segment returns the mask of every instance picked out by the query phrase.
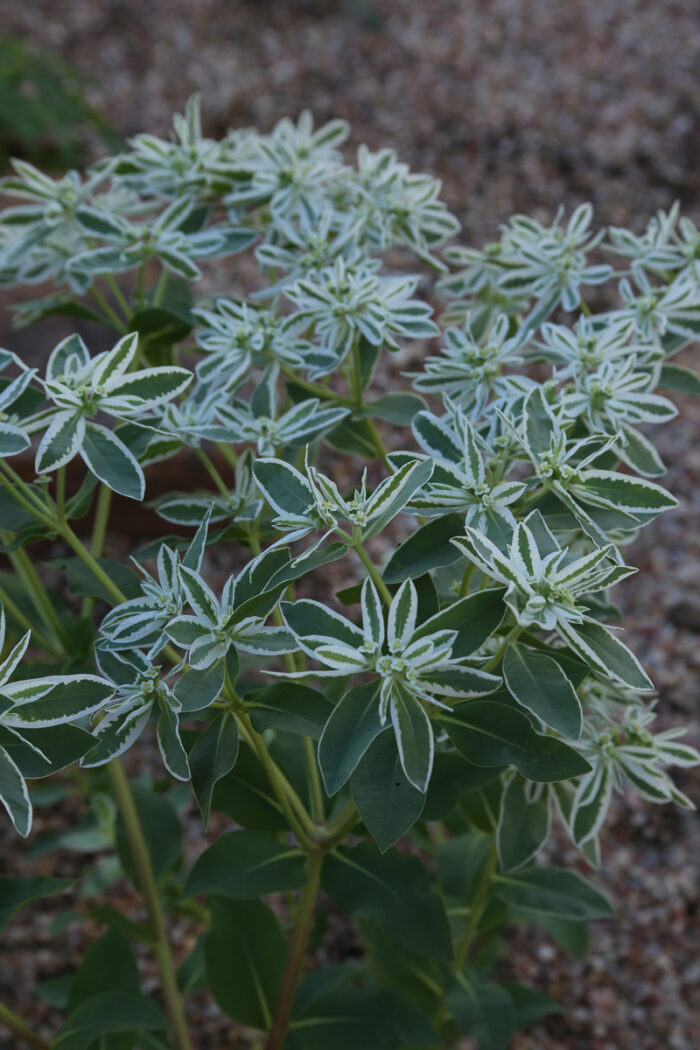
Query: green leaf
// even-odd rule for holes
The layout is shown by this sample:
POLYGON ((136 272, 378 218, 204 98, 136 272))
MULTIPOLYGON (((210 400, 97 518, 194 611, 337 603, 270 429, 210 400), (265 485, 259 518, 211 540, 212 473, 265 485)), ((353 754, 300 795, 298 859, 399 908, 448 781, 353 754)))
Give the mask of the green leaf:
POLYGON ((629 649, 603 625, 595 622, 585 622, 577 625, 567 622, 557 624, 559 631, 577 655, 595 669, 637 690, 646 691, 653 689, 653 684, 637 659, 629 649))
MULTIPOLYGON (((97 598, 111 605, 114 598, 99 581, 81 559, 76 557, 57 559, 49 563, 53 567, 63 568, 66 573, 68 585, 72 594, 97 598)), ((97 558, 97 562, 116 586, 123 592, 127 599, 139 598, 142 593, 139 579, 134 571, 113 559, 97 558)))
POLYGON ((210 706, 220 695, 224 685, 225 675, 225 665, 222 659, 203 669, 188 668, 175 684, 173 691, 182 706, 182 711, 188 713, 200 711, 210 706))
POLYGON ((514 982, 500 982, 500 986, 510 997, 515 1013, 515 1028, 519 1030, 529 1027, 545 1016, 556 1013, 560 1014, 564 1012, 560 1003, 545 993, 514 982))
POLYGON ((265 497, 276 512, 283 516, 305 516, 314 501, 313 493, 307 480, 294 468, 280 459, 257 459, 253 464, 253 474, 265 497))
MULTIPOLYGON (((315 998, 306 1009, 295 1013, 290 1029, 290 1035, 285 1044, 285 1050, 355 1050, 397 1050, 400 1043, 398 1025, 402 1005, 395 993, 386 989, 340 989, 315 998)), ((425 1020, 420 1014, 420 1019, 425 1025, 425 1020)))
POLYGON ((140 989, 139 971, 133 954, 126 938, 116 927, 110 927, 88 949, 71 981, 67 1006, 70 1013, 83 1002, 104 992, 117 991, 138 994, 140 989))
POLYGON ((113 432, 100 425, 90 422, 86 426, 82 450, 82 455, 90 471, 112 490, 129 498, 142 501, 144 497, 145 481, 141 468, 132 454, 113 432))
POLYGON ((572 748, 553 737, 537 735, 525 714, 510 706, 493 701, 472 701, 459 706, 450 714, 442 713, 438 716, 454 744, 467 760, 477 765, 493 766, 514 765, 525 778, 532 780, 546 782, 570 779, 589 771, 590 767, 587 761, 572 748))
POLYGON ((535 714, 544 723, 567 738, 578 739, 582 726, 582 711, 580 701, 571 683, 557 662, 544 653, 528 649, 521 645, 510 644, 506 652, 503 665, 504 679, 509 692, 519 704, 535 714))
POLYGON ((49 676, 45 678, 13 682, 3 687, 3 695, 12 701, 13 707, 4 713, 4 724, 22 730, 26 728, 45 728, 77 720, 96 711, 104 705, 114 693, 114 687, 112 683, 93 675, 70 675, 66 676, 49 676))
POLYGON ((427 789, 432 770, 434 755, 434 739, 429 717, 419 699, 395 683, 390 708, 396 742, 402 767, 409 781, 419 792, 424 793, 427 789))
POLYGON ((223 835, 197 859, 184 887, 183 896, 187 897, 202 893, 216 894, 238 900, 252 899, 272 893, 300 889, 305 883, 305 855, 301 849, 283 844, 270 835, 258 831, 240 830, 223 835))
POLYGON ((607 507, 631 514, 649 514, 654 515, 677 506, 677 500, 668 492, 657 484, 613 471, 594 469, 587 469, 580 472, 579 480, 570 486, 572 493, 596 506, 607 507))
POLYGON ((419 818, 425 802, 425 795, 411 784, 403 771, 392 732, 386 731, 377 736, 364 755, 350 778, 350 788, 362 820, 383 853, 400 838, 419 818))
POLYGON ((512 1001, 506 991, 497 983, 484 981, 473 975, 456 980, 445 996, 447 1005, 455 1020, 460 1035, 474 1039, 480 1050, 505 1050, 514 1031, 515 1014, 512 1001))
POLYGON ((153 1000, 142 995, 119 991, 108 991, 84 1001, 70 1014, 52 1042, 52 1050, 88 1050, 96 1040, 113 1033, 130 1032, 143 1032, 167 1029, 168 1020, 153 1000))
POLYGON ((453 630, 458 633, 452 648, 452 654, 454 658, 469 656, 481 647, 491 636, 501 623, 506 609, 503 599, 505 593, 503 588, 490 588, 470 595, 453 603, 444 610, 425 621, 418 627, 413 637, 416 639, 441 630, 453 630))
POLYGON ((328 795, 332 796, 345 784, 375 737, 385 728, 380 721, 378 699, 379 683, 375 681, 355 687, 347 692, 332 711, 320 738, 318 748, 318 761, 328 795))
POLYGON ((373 844, 363 843, 352 848, 340 847, 326 858, 322 874, 323 888, 341 910, 358 918, 375 920, 391 939, 404 947, 448 961, 452 956, 452 941, 442 899, 431 890, 429 876, 422 862, 416 856, 404 856, 394 851, 382 855, 373 844))
POLYGON ((615 451, 620 458, 637 472, 645 476, 653 477, 662 476, 666 471, 660 457, 653 444, 635 428, 622 424, 622 428, 625 436, 625 444, 620 443, 615 446, 615 451))
MULTIPOLYGON (((446 967, 437 960, 399 947, 396 943, 385 936, 378 924, 369 920, 363 920, 361 924, 362 934, 373 972, 381 983, 401 990, 403 996, 407 996, 414 1005, 432 1015, 442 999, 442 986, 445 979, 446 967)), ((427 1041, 430 1046, 435 1039, 434 1035, 432 1039, 427 1041)))
POLYGON ((498 853, 501 869, 506 872, 522 867, 534 858, 548 838, 550 825, 550 802, 548 792, 542 790, 536 799, 532 800, 528 797, 529 783, 517 773, 509 781, 503 793, 497 832, 498 853))
POLYGON ((494 876, 497 895, 508 904, 533 915, 544 915, 577 921, 613 917, 614 912, 609 902, 594 886, 577 873, 555 867, 533 867, 514 874, 494 876))
POLYGON ((241 743, 236 764, 232 771, 219 780, 215 786, 212 798, 212 809, 226 814, 240 825, 260 830, 287 830, 287 822, 276 799, 263 769, 251 748, 246 743, 241 743))
POLYGON ((489 767, 477 766, 469 762, 457 751, 437 751, 435 756, 435 763, 428 790, 423 816, 427 820, 441 819, 447 816, 466 792, 481 788, 499 777, 503 767, 489 767))
POLYGON ((438 872, 445 894, 461 902, 469 902, 473 897, 485 867, 490 861, 493 844, 493 836, 472 828, 468 832, 443 840, 437 850, 438 872))
POLYGON ((183 315, 163 306, 152 306, 136 312, 129 321, 129 331, 137 332, 142 337, 141 343, 154 341, 159 342, 178 343, 185 339, 192 328, 192 317, 188 321, 187 314, 183 315))
POLYGON ((689 369, 676 364, 663 364, 661 370, 659 385, 664 388, 700 397, 700 375, 689 369))
POLYGON ((245 698, 252 723, 258 732, 273 728, 301 734, 315 740, 319 739, 333 709, 331 702, 319 691, 295 682, 284 682, 247 694, 245 698))
POLYGON ((412 497, 431 477, 434 465, 431 459, 409 461, 401 465, 396 472, 382 482, 372 494, 367 504, 368 524, 362 528, 362 537, 366 539, 380 533, 396 515, 401 512, 410 501, 412 497))
MULTIPOLYGON (((169 801, 152 790, 139 783, 132 783, 130 786, 156 877, 162 875, 178 861, 181 852, 182 830, 177 814, 169 801)), ((117 851, 123 868, 135 884, 138 882, 134 868, 130 849, 121 817, 117 820, 116 837, 117 851)))
MULTIPOLYGON (((580 921, 560 918, 552 915, 545 915, 540 913, 537 917, 537 922, 563 950, 578 959, 584 959, 588 951, 589 939, 588 924, 584 921, 580 921)), ((533 920, 533 913, 526 912, 518 913, 514 910, 513 917, 519 921, 529 922, 533 920)))
POLYGON ((259 901, 237 901, 215 896, 211 901, 211 926, 204 939, 204 949, 209 985, 216 1001, 225 1014, 241 1024, 264 1030, 269 1028, 278 994, 284 968, 287 945, 276 918, 271 910, 259 901))
POLYGON ((454 537, 461 536, 464 532, 464 515, 456 514, 447 514, 420 527, 394 551, 383 573, 384 580, 389 584, 400 583, 409 578, 413 579, 432 569, 452 564, 461 557, 459 550, 450 542, 454 537))
POLYGON ((5 749, 0 746, 0 802, 4 807, 18 833, 24 837, 28 836, 32 823, 32 807, 26 783, 16 764, 5 749))
POLYGON ((366 402, 360 410, 355 413, 355 418, 378 418, 400 426, 409 426, 417 413, 426 409, 426 404, 422 397, 416 394, 407 392, 399 392, 384 395, 376 400, 366 402))
POLYGON ((351 417, 344 420, 325 435, 326 442, 334 448, 344 453, 357 456, 363 459, 371 459, 377 455, 377 447, 373 431, 366 419, 355 419, 351 417))
POLYGON ((4 928, 16 912, 22 907, 31 901, 52 896, 65 890, 73 884, 74 879, 39 876, 14 877, 0 876, 0 930, 4 928))
POLYGON ((47 776, 64 768, 83 756, 95 745, 95 739, 91 734, 77 726, 69 725, 59 725, 46 728, 22 729, 22 737, 29 743, 23 743, 0 726, 0 743, 17 765, 23 776, 29 779, 35 779, 47 776), (41 751, 42 755, 37 754, 35 747, 41 751))
POLYGON ((235 719, 230 712, 224 711, 215 718, 210 724, 197 738, 188 755, 193 790, 202 815, 205 831, 207 828, 211 811, 213 792, 216 784, 234 768, 238 754, 239 740, 238 731, 235 719))

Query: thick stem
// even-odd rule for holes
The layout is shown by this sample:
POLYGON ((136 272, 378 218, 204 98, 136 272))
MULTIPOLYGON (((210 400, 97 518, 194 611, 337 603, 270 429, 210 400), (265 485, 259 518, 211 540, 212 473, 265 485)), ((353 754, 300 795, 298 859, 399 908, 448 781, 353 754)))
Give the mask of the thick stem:
POLYGON ((342 841, 360 819, 358 809, 353 801, 347 803, 343 810, 327 825, 325 836, 319 840, 324 849, 330 849, 336 844, 342 841))
POLYGON ((495 842, 485 863, 473 901, 468 920, 462 937, 459 942, 455 951, 455 972, 461 971, 467 961, 476 930, 483 913, 491 886, 497 862, 497 854, 495 842))
POLYGON ((496 652, 484 666, 483 670, 488 673, 496 667, 504 655, 506 650, 511 642, 515 641, 524 629, 522 625, 516 624, 511 629, 504 639, 496 652))
POLYGON ((49 1045, 46 1041, 33 1031, 12 1011, 0 1002, 0 1023, 10 1030, 17 1038, 36 1050, 49 1050, 49 1045))
POLYGON ((305 380, 298 376, 290 366, 280 365, 283 374, 298 386, 317 397, 326 400, 331 400, 342 406, 353 408, 356 406, 351 398, 339 394, 335 391, 312 381, 305 380))
POLYGON ((390 606, 392 601, 392 595, 375 566, 373 564, 361 543, 357 542, 353 547, 372 579, 379 593, 387 606, 390 606))
POLYGON ((216 442, 216 447, 226 460, 230 467, 235 472, 238 460, 238 457, 234 449, 229 445, 224 442, 216 442))
POLYGON ((69 525, 66 524, 58 529, 59 533, 79 558, 90 570, 117 604, 121 604, 127 600, 124 594, 102 568, 92 553, 83 544, 69 525))
POLYGON ((297 985, 302 972, 305 950, 308 938, 314 906, 319 887, 321 870, 324 855, 319 852, 313 852, 308 855, 307 866, 308 879, 300 898, 295 923, 290 941, 283 975, 271 1028, 265 1046, 265 1050, 281 1050, 289 1023, 289 1018, 297 985))
POLYGON ((57 473, 56 484, 56 502, 58 518, 62 522, 66 520, 65 507, 66 473, 65 465, 60 467, 57 473))
POLYGON ((68 648, 68 642, 64 629, 56 612, 31 560, 23 548, 8 553, 8 557, 17 574, 21 579, 39 614, 43 620, 50 633, 64 650, 68 648))
POLYGON ((154 291, 153 298, 153 306, 160 306, 162 302, 169 278, 169 271, 164 267, 163 267, 154 291))
POLYGON ((219 491, 226 499, 230 499, 230 490, 222 478, 219 472, 207 454, 201 448, 197 448, 195 452, 219 490, 219 491))
POLYGON ((132 793, 123 767, 118 759, 113 759, 107 766, 112 792, 121 815, 140 887, 146 903, 155 937, 154 949, 159 969, 164 1000, 173 1029, 177 1050, 191 1050, 191 1046, 175 969, 168 939, 164 916, 148 849, 132 793))
MULTIPOLYGON (((115 279, 111 274, 106 274, 105 279, 115 299, 123 311, 127 322, 132 316, 132 310, 115 279)), ((124 331, 125 326, 122 321, 121 327, 124 331)))
POLYGON ((239 728, 243 737, 255 752, 267 776, 291 829, 305 850, 314 849, 315 845, 313 838, 316 829, 313 822, 294 789, 277 765, 267 749, 263 740, 255 730, 246 712, 239 708, 236 712, 239 728))
MULTIPOLYGON (((112 490, 105 485, 101 485, 99 492, 93 528, 91 548, 91 553, 96 559, 101 556, 107 529, 111 504, 112 490)), ((90 596, 85 596, 82 607, 82 617, 88 617, 92 615, 94 604, 94 598, 90 596)))
POLYGON ((89 291, 89 293, 104 315, 102 320, 106 327, 111 327, 120 332, 124 332, 124 323, 112 308, 107 301, 94 286, 89 291))
POLYGON ((309 737, 303 736, 303 743, 307 768, 307 774, 311 807, 311 817, 317 823, 323 823, 325 815, 323 795, 318 767, 313 742, 309 737))
POLYGON ((54 641, 47 638, 16 604, 8 593, 0 586, 0 599, 5 609, 26 631, 30 631, 35 642, 50 655, 57 659, 63 656, 63 649, 54 641))

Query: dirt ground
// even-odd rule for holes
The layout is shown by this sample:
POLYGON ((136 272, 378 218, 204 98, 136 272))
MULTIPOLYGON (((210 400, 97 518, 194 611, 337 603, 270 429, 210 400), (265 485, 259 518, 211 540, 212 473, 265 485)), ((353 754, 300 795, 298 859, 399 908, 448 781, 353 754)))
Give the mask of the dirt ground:
MULTIPOLYGON (((320 122, 339 115, 353 123, 352 145, 391 146, 414 167, 442 177, 445 199, 463 223, 465 241, 476 243, 495 234, 499 223, 518 210, 546 218, 559 206, 593 200, 598 221, 641 228, 654 211, 679 199, 690 218, 700 220, 700 6, 696 0, 571 0, 563 5, 541 0, 238 0, 154 0, 149 4, 128 0, 3 0, 2 31, 57 50, 90 79, 90 99, 125 136, 143 130, 167 134, 173 109, 181 109, 192 90, 201 91, 206 128, 212 135, 241 124, 269 128, 280 118, 309 107, 320 122)), ((566 1012, 514 1037, 508 1050, 697 1050, 700 1025, 699 919, 700 835, 697 815, 619 799, 604 837, 604 864, 596 879, 618 906, 618 921, 595 926, 590 951, 584 961, 571 960, 531 928, 514 933, 505 952, 504 973, 560 997, 566 1012)), ((681 415, 657 434, 660 452, 670 468, 666 482, 681 506, 648 529, 626 556, 641 572, 620 589, 629 643, 642 656, 658 687, 662 724, 688 723, 699 744, 700 618, 700 405, 682 398, 681 415)), ((29 1005, 33 983, 64 971, 85 941, 75 926, 52 935, 50 909, 37 907, 6 931, 0 963, 0 998, 34 1016, 45 1034, 55 1029, 54 1014, 42 1004, 29 1005)), ((201 1050, 247 1045, 203 998, 192 1005, 201 1050)), ((0 859, 10 873, 27 866, 17 842, 0 821, 0 859)), ((32 870, 74 873, 76 855, 60 854, 59 871, 43 856, 28 860, 32 870)), ((678 784, 700 802, 700 776, 692 770, 678 784)), ((554 844, 553 856, 558 863, 574 862, 565 844, 554 844)), ((700 367, 700 355, 690 350, 687 363, 700 367)), ((189 933, 183 927, 176 940, 183 949, 189 933)), ((88 140, 88 156, 99 147, 88 140)), ((58 819, 74 819, 69 808, 58 819)))

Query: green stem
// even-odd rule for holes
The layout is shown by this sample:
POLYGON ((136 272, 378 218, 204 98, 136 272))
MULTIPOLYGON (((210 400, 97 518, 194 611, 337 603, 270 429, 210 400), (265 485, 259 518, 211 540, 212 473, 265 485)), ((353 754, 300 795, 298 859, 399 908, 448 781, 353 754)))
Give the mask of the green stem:
POLYGON ((106 326, 115 328, 118 332, 123 332, 125 327, 123 320, 117 314, 112 308, 107 301, 95 287, 92 287, 88 292, 105 315, 103 319, 106 326))
POLYGON ((392 595, 385 583, 360 542, 355 542, 352 546, 368 572, 386 605, 390 607, 392 600, 392 595))
POLYGON ((45 502, 31 486, 25 483, 22 479, 5 460, 0 460, 0 481, 8 490, 18 504, 49 528, 55 528, 55 523, 50 516, 54 508, 49 503, 45 502))
POLYGON ((148 910, 155 937, 154 949, 159 969, 164 1000, 173 1029, 177 1050, 192 1050, 175 969, 168 939, 164 916, 147 845, 134 800, 124 769, 118 759, 113 759, 107 766, 112 792, 121 815, 136 873, 148 910))
POLYGON ((66 474, 66 469, 63 465, 57 472, 56 487, 56 502, 58 518, 60 522, 66 521, 65 502, 66 474))
MULTIPOLYGON (((92 541, 90 551, 97 560, 102 554, 108 523, 111 504, 112 490, 105 485, 101 485, 99 492, 93 527, 92 541)), ((86 596, 83 601, 82 612, 82 617, 91 617, 94 606, 94 597, 86 596)))
POLYGON ((137 279, 137 299, 138 305, 141 310, 144 308, 145 276, 145 263, 142 263, 138 270, 137 279))
POLYGON ((497 863, 497 854, 495 842, 486 861, 476 890, 469 916, 464 932, 455 950, 455 972, 461 971, 466 963, 473 940, 487 900, 497 863))
POLYGON ((383 443, 374 423, 368 417, 364 421, 370 433, 379 457, 385 468, 393 473, 393 469, 388 459, 387 453, 383 443))
MULTIPOLYGON (((130 306, 123 294, 117 282, 111 274, 106 274, 105 279, 117 302, 124 313, 127 323, 133 315, 133 314, 130 306)), ((121 327, 124 328, 123 321, 121 327)))
POLYGON ((43 649, 52 656, 58 659, 63 655, 63 649, 52 640, 45 636, 29 619, 4 589, 0 586, 0 599, 4 607, 17 622, 26 630, 30 631, 33 639, 43 649))
POLYGON ((196 450, 196 454, 215 483, 220 493, 229 500, 231 494, 229 488, 224 481, 219 472, 207 454, 199 446, 196 450))
POLYGON ((343 840, 359 820, 359 812, 353 801, 347 803, 334 820, 329 823, 326 828, 326 834, 320 841, 325 849, 329 849, 339 842, 343 840))
POLYGON ((521 634, 524 629, 520 624, 516 624, 511 629, 504 639, 496 652, 484 666, 482 670, 489 672, 496 667, 504 655, 506 650, 511 643, 521 634))
POLYGON ((0 1002, 0 1023, 10 1030, 17 1038, 36 1050, 49 1050, 49 1044, 42 1038, 25 1024, 16 1014, 0 1002))
POLYGON ((74 552, 102 585, 110 596, 118 605, 127 600, 125 595, 102 568, 96 559, 80 540, 69 525, 65 524, 59 529, 59 533, 74 552))
POLYGON ((268 751, 263 740, 255 730, 246 712, 239 708, 236 713, 241 734, 255 752, 266 774, 291 829, 305 850, 314 850, 316 847, 312 837, 317 829, 294 789, 277 765, 268 751))
POLYGON ((296 918, 289 945, 281 984, 271 1028, 265 1046, 265 1050, 281 1050, 288 1027, 290 1014, 296 990, 302 971, 305 952, 315 903, 319 888, 323 854, 319 852, 309 853, 307 861, 307 881, 300 898, 296 918))
POLYGON ((101 485, 99 493, 93 528, 93 535, 91 547, 91 551, 95 557, 101 556, 107 528, 111 503, 112 494, 112 490, 105 485, 101 485))
POLYGON ((325 818, 323 792, 313 742, 309 737, 304 736, 303 740, 307 769, 309 792, 311 803, 311 815, 314 822, 321 824, 325 818))
POLYGON ((217 442, 216 447, 226 460, 230 467, 235 471, 237 465, 238 459, 236 452, 228 445, 224 442, 217 442))
POLYGON ((169 271, 164 267, 163 267, 154 291, 153 298, 153 305, 157 307, 161 305, 168 282, 169 276, 169 271))
POLYGON ((356 408, 354 401, 350 398, 339 394, 333 390, 315 382, 303 379, 297 375, 291 367, 282 364, 280 367, 283 374, 301 388, 314 395, 325 400, 331 400, 340 405, 351 408, 356 408))
POLYGON ((460 587, 460 598, 466 597, 469 592, 469 586, 471 579, 476 567, 475 563, 471 562, 467 566, 464 571, 460 587))
POLYGON ((61 647, 65 650, 69 648, 67 636, 45 588, 38 575, 31 559, 25 550, 21 549, 9 552, 8 556, 13 567, 22 580, 27 591, 50 633, 57 639, 61 647))
POLYGON ((362 398, 363 394, 361 369, 357 339, 354 339, 352 348, 351 369, 350 373, 351 387, 354 404, 357 409, 362 408, 362 398))

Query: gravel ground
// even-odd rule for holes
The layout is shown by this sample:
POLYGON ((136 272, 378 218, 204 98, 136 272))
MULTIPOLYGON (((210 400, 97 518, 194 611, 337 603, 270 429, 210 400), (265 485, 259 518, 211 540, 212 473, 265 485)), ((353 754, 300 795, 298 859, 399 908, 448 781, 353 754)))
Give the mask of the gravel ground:
MULTIPOLYGON (((445 198, 464 224, 466 240, 480 241, 516 210, 547 217, 560 202, 570 208, 585 198, 594 201, 599 222, 641 226, 652 212, 679 197, 691 218, 700 219, 700 85, 695 71, 700 57, 700 7, 696 0, 570 0, 566 5, 539 0, 376 0, 196 0, 156 0, 148 6, 132 0, 3 1, 3 31, 55 49, 91 78, 90 99, 125 135, 144 130, 167 133, 171 115, 195 89, 201 92, 209 132, 253 123, 267 130, 281 117, 309 107, 320 121, 339 115, 353 122, 352 144, 390 145, 413 166, 441 176, 445 198)), ((560 997, 566 1013, 514 1038, 508 1050, 696 1050, 700 1023, 700 965, 698 961, 698 887, 700 883, 700 836, 696 815, 647 805, 620 797, 605 834, 603 869, 595 878, 618 905, 618 921, 596 925, 587 959, 573 961, 529 928, 516 932, 506 947, 504 972, 560 997)), ((683 399, 680 417, 657 434, 660 450, 670 469, 667 483, 681 505, 650 528, 626 556, 641 572, 621 588, 629 642, 644 659, 658 686, 661 723, 687 722, 699 743, 700 607, 700 412, 697 402, 683 399)), ((27 910, 28 921, 9 927, 0 964, 0 996, 26 1013, 32 985, 64 968, 98 929, 50 934, 51 908, 27 910)), ((245 1040, 202 999, 192 1005, 202 1049, 246 1046, 245 1040)), ((0 855, 10 873, 26 867, 17 843, 0 825, 0 855)), ((75 873, 75 856, 62 853, 59 871, 45 857, 31 861, 32 870, 75 873)), ((700 775, 692 770, 678 782, 696 801, 700 799, 700 775)), ((555 840, 551 854, 558 863, 575 863, 563 841, 555 840)), ((37 1005, 36 1021, 48 1034, 54 1015, 37 1005)), ((175 932, 180 951, 187 949, 191 935, 185 926, 175 932)), ((71 823, 76 813, 67 807, 50 820, 71 823)), ((687 363, 700 367, 700 355, 690 352, 687 363)), ((123 904, 135 907, 126 890, 123 904)))

